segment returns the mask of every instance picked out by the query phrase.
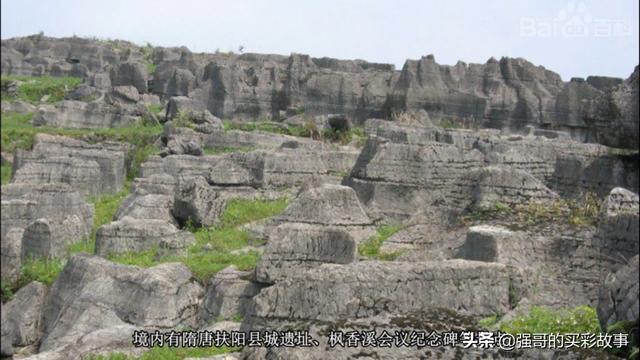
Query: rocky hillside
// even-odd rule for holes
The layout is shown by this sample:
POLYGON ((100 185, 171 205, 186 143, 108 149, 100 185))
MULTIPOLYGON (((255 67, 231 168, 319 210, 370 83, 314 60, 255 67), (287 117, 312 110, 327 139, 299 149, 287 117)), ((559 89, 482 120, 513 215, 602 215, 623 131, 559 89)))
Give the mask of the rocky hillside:
POLYGON ((185 48, 141 47, 127 42, 33 36, 2 41, 2 202, 1 207, 2 357, 32 359, 417 359, 536 358, 595 359, 627 357, 637 350, 639 221, 638 67, 627 80, 593 76, 564 83, 557 74, 520 59, 489 60, 486 64, 438 65, 432 56, 407 61, 399 72, 392 65, 311 57, 228 53, 196 54, 185 48), (527 333, 579 334, 579 346, 525 346, 527 333), (506 350, 485 341, 495 336, 504 347, 511 338, 519 349, 506 350))
MULTIPOLYGON (((134 86, 138 94, 133 96, 157 95, 164 99, 175 96, 185 96, 217 117, 250 119, 265 118, 277 121, 302 111, 309 115, 343 113, 361 123, 368 118, 390 118, 405 111, 424 110, 432 122, 471 127, 481 127, 522 131, 528 124, 537 128, 568 131, 577 141, 596 142, 615 147, 638 148, 638 68, 626 79, 590 76, 563 82, 558 74, 524 60, 510 58, 490 59, 484 64, 467 64, 461 61, 452 66, 438 64, 432 55, 416 60, 407 60, 400 71, 392 65, 314 57, 298 54, 287 56, 276 55, 219 53, 213 54, 195 54, 184 48, 139 47, 123 41, 99 41, 77 38, 58 39, 41 36, 30 37, 2 40, 2 74, 37 76, 46 75, 60 76, 65 75, 86 78, 88 87, 80 95, 89 96, 114 86, 134 86)), ((74 125, 85 127, 99 126, 116 120, 102 118, 94 122, 74 125)))

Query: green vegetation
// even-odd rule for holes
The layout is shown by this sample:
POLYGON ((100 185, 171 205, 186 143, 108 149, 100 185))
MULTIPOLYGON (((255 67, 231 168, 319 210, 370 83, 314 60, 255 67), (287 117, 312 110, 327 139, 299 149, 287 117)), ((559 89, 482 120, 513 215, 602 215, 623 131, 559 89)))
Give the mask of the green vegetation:
POLYGON ((543 307, 533 307, 529 313, 520 316, 508 322, 500 323, 499 329, 504 332, 513 334, 526 333, 600 333, 600 328, 596 312, 594 308, 587 306, 579 306, 572 309, 555 310, 543 307))
POLYGON ((87 357, 87 360, 180 360, 189 357, 205 357, 238 351, 239 349, 226 347, 184 348, 177 348, 162 347, 158 348, 153 348, 138 357, 126 355, 122 353, 113 353, 106 355, 95 355, 87 357))
POLYGON ((458 124, 451 119, 447 118, 443 118, 439 123, 442 128, 449 129, 455 129, 460 127, 458 124))
POLYGON ((3 185, 8 184, 11 178, 12 174, 12 166, 8 164, 4 164, 6 165, 1 165, 1 184, 3 185))
POLYGON ((587 193, 577 199, 559 199, 550 202, 544 203, 533 201, 524 204, 512 206, 501 203, 496 203, 491 206, 475 210, 461 217, 461 223, 464 224, 476 221, 497 220, 505 220, 505 225, 514 230, 518 230, 547 225, 550 223, 557 223, 568 224, 572 226, 597 225, 599 217, 600 201, 594 193, 587 193))
POLYGON ((341 131, 333 129, 326 129, 323 133, 323 138, 332 142, 336 142, 344 145, 349 143, 355 139, 358 146, 363 146, 367 138, 362 127, 353 127, 346 131, 341 131))
POLYGON ((239 148, 227 147, 205 147, 202 152, 206 155, 218 155, 235 152, 249 152, 255 149, 256 148, 250 147, 243 147, 239 148))
POLYGON ((72 137, 91 143, 106 141, 126 142, 134 145, 134 149, 127 154, 131 167, 128 172, 128 178, 132 179, 138 175, 139 165, 150 155, 158 149, 153 145, 162 132, 162 126, 145 126, 141 124, 128 127, 93 129, 74 129, 47 127, 34 127, 30 123, 33 114, 2 113, 1 128, 1 146, 4 152, 14 153, 16 149, 31 149, 36 134, 43 133, 72 137))
MULTIPOLYGON (((97 230, 100 226, 110 222, 120 205, 123 199, 129 194, 130 182, 127 182, 121 191, 115 194, 109 194, 89 199, 89 202, 93 203, 95 208, 92 232, 89 238, 79 242, 70 245, 67 250, 69 255, 81 252, 93 255, 95 247, 95 238, 97 230)), ((15 292, 32 281, 38 281, 49 285, 54 281, 62 270, 66 261, 63 259, 52 259, 41 258, 28 261, 22 264, 20 277, 16 283, 2 283, 2 302, 9 300, 15 292)))
POLYGON ((361 243, 358 247, 358 251, 360 255, 373 259, 386 260, 394 260, 400 254, 396 252, 388 254, 380 254, 380 249, 383 243, 390 237, 401 229, 401 226, 397 225, 384 225, 378 228, 378 233, 370 238, 366 241, 361 243))
POLYGON ((271 200, 256 200, 236 199, 228 202, 220 221, 220 225, 216 227, 196 229, 189 225, 186 227, 193 232, 196 239, 196 244, 190 248, 185 256, 172 256, 159 254, 158 249, 152 249, 141 252, 131 252, 120 254, 115 254, 108 257, 112 261, 124 264, 148 267, 167 262, 182 262, 191 270, 197 279, 204 281, 217 272, 230 265, 234 265, 242 270, 248 270, 254 268, 259 259, 259 254, 255 252, 235 253, 234 250, 238 250, 249 245, 258 245, 247 231, 237 228, 238 226, 258 220, 274 216, 282 212, 287 206, 287 199, 271 200))
POLYGON ((82 81, 82 79, 73 77, 53 77, 47 76, 37 77, 15 76, 1 76, 1 96, 2 100, 21 100, 32 103, 38 103, 44 96, 48 96, 47 102, 54 103, 63 100, 66 94, 74 90, 82 81), (20 83, 14 95, 8 91, 10 84, 15 81, 19 81, 20 83))
POLYGON ((157 65, 153 63, 149 62, 147 63, 146 64, 146 69, 148 74, 152 74, 156 72, 155 71, 157 67, 157 65))
POLYGON ((166 108, 160 104, 149 104, 151 105, 147 105, 147 109, 151 112, 157 115, 158 114, 159 114, 166 108))

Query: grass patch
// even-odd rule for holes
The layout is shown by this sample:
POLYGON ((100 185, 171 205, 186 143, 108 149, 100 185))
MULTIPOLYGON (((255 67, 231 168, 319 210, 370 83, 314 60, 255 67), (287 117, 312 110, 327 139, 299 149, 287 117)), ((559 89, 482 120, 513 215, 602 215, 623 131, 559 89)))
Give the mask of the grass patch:
POLYGON ((11 179, 12 173, 12 165, 6 164, 5 165, 1 165, 0 169, 1 171, 1 184, 3 185, 8 184, 11 179))
POLYGON ((512 320, 499 325, 499 329, 504 332, 513 334, 524 333, 559 333, 563 334, 570 333, 600 333, 600 328, 595 308, 587 306, 579 306, 571 309, 555 310, 543 307, 533 307, 529 313, 518 317, 512 320))
POLYGON ((89 129, 74 129, 47 127, 34 127, 30 123, 33 114, 3 113, 1 124, 1 146, 3 151, 12 153, 19 149, 30 150, 33 146, 35 135, 41 133, 71 137, 91 143, 96 143, 106 141, 125 142, 135 146, 127 155, 130 166, 127 173, 128 178, 132 179, 138 176, 140 164, 146 160, 149 155, 159 150, 154 144, 161 134, 163 130, 161 125, 147 126, 140 124, 134 126, 113 128, 89 129))
POLYGON ((161 112, 165 110, 164 106, 163 106, 160 104, 149 104, 148 106, 147 104, 147 109, 151 112, 157 115, 161 113, 161 112))
POLYGON ((206 147, 204 148, 203 149, 203 154, 208 155, 218 155, 235 152, 249 152, 255 149, 256 148, 250 147, 242 147, 238 148, 230 147, 206 147))
POLYGON ((185 256, 175 256, 161 255, 157 248, 139 252, 130 252, 108 256, 109 260, 123 264, 147 267, 169 262, 180 262, 185 264, 199 281, 204 281, 227 266, 234 265, 241 270, 249 270, 255 267, 260 256, 257 252, 233 253, 233 251, 256 243, 247 231, 238 228, 238 226, 258 220, 274 216, 282 212, 287 206, 287 199, 269 200, 257 200, 235 199, 228 202, 218 227, 200 228, 186 227, 193 232, 196 239, 196 244, 189 248, 185 256))
POLYGON ((521 230, 535 227, 548 225, 550 223, 568 224, 575 227, 582 226, 596 226, 599 219, 599 211, 601 202, 594 193, 587 193, 577 199, 558 199, 554 201, 544 203, 533 201, 523 204, 512 206, 501 203, 496 203, 490 206, 474 210, 460 217, 460 224, 467 224, 478 221, 499 220, 503 221, 507 227, 513 230, 521 230))
POLYGON ((228 121, 224 121, 223 124, 225 130, 238 130, 250 132, 259 131, 283 135, 288 135, 298 137, 312 138, 317 140, 321 138, 321 135, 313 121, 308 121, 303 125, 289 125, 282 123, 267 121, 236 123, 228 121))
POLYGON ((61 272, 66 262, 65 260, 59 259, 36 259, 32 260, 28 259, 23 263, 20 276, 19 284, 19 288, 33 281, 38 281, 43 283, 46 285, 51 285, 61 272))
POLYGON ((221 219, 221 227, 224 228, 236 227, 243 224, 274 216, 281 213, 286 207, 288 203, 287 199, 284 198, 276 200, 259 200, 236 199, 228 201, 221 219))
POLYGON ((459 124, 457 124, 453 119, 447 118, 445 118, 441 120, 440 119, 439 126, 445 129, 455 129, 460 128, 459 124))
POLYGON ((155 73, 157 66, 158 65, 151 62, 147 62, 146 64, 146 68, 147 72, 149 75, 153 75, 155 73))
POLYGON ((367 240, 358 245, 358 250, 359 254, 372 259, 387 260, 394 260, 399 254, 395 253, 389 254, 380 254, 380 248, 384 242, 390 237, 401 229, 401 225, 383 225, 378 228, 378 233, 367 240))
POLYGON ((82 83, 83 79, 74 77, 58 77, 44 76, 40 77, 12 76, 1 76, 1 96, 2 100, 21 100, 35 104, 39 102, 44 96, 49 95, 47 102, 52 103, 58 102, 64 99, 67 94, 73 91, 76 87, 82 83), (15 94, 9 93, 9 85, 16 80, 22 82, 17 88, 15 94))
POLYGON ((484 329, 493 329, 496 325, 498 321, 499 320, 497 315, 494 315, 481 319, 478 321, 478 325, 484 329))
POLYGON ((128 181, 118 193, 114 194, 108 194, 90 198, 89 202, 94 204, 94 219, 91 236, 87 239, 73 244, 68 247, 68 251, 70 255, 81 252, 89 254, 94 254, 95 250, 96 231, 103 225, 111 222, 121 203, 129 195, 131 181, 128 181))

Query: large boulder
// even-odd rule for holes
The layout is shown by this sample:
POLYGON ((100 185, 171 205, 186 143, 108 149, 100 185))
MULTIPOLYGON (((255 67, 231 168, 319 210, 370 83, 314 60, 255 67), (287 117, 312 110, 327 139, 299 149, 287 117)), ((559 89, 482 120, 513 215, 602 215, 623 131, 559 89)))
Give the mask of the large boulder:
POLYGON ((112 86, 132 86, 136 88, 139 93, 147 93, 147 84, 148 76, 145 64, 141 62, 122 62, 111 67, 110 72, 110 78, 112 86))
POLYGON ((64 100, 54 106, 48 105, 43 105, 39 106, 38 111, 32 120, 33 126, 44 126, 85 129, 92 129, 130 126, 138 122, 138 119, 146 113, 144 109, 132 104, 110 104, 100 101, 88 102, 73 100, 64 100))
POLYGON ((115 193, 123 187, 126 180, 126 169, 125 164, 126 154, 129 149, 129 145, 118 143, 108 143, 92 144, 76 139, 60 136, 45 134, 37 134, 34 139, 33 150, 29 151, 20 150, 16 153, 13 168, 17 178, 14 182, 23 181, 33 183, 60 182, 69 184, 84 194, 93 195, 105 193, 115 193))
POLYGON ((196 327, 198 306, 204 294, 203 288, 193 280, 192 274, 183 264, 170 263, 144 269, 133 266, 115 264, 101 258, 78 253, 69 260, 61 274, 51 287, 48 299, 44 309, 43 326, 44 336, 40 346, 40 351, 48 351, 75 342, 85 335, 98 330, 118 326, 132 325, 139 328, 146 327, 169 328, 196 327))
POLYGON ((597 313, 601 328, 606 329, 620 321, 624 321, 637 322, 640 315, 640 306, 638 298, 639 284, 639 258, 636 254, 629 262, 614 273, 608 274, 601 289, 597 306, 597 313))
POLYGON ((14 228, 9 229, 2 239, 0 246, 0 264, 1 268, 0 272, 2 281, 8 283, 15 283, 18 279, 20 275, 22 260, 22 240, 24 232, 23 228, 14 227, 14 228))
POLYGON ((356 242, 363 241, 375 233, 373 222, 364 210, 354 190, 347 186, 327 184, 322 184, 318 186, 311 186, 302 190, 299 194, 280 215, 274 218, 274 223, 297 223, 320 227, 331 226, 342 229, 352 236, 356 242))
POLYGON ((104 190, 101 185, 101 169, 97 161, 66 157, 50 157, 46 158, 29 161, 17 170, 13 177, 13 182, 20 183, 42 184, 45 183, 64 183, 69 185, 86 195, 93 196, 101 194, 104 190))
POLYGON ((181 186, 175 196, 173 214, 178 220, 184 223, 191 221, 194 226, 210 226, 217 225, 224 209, 226 202, 219 192, 212 188, 203 177, 198 177, 181 186))
POLYGON ((243 318, 252 299, 261 289, 259 285, 248 280, 251 274, 247 271, 241 271, 233 266, 229 266, 219 272, 208 281, 206 293, 204 297, 200 314, 200 321, 203 326, 210 325, 223 319, 228 320, 239 316, 243 318))
POLYGON ((255 271, 255 277, 258 282, 272 283, 286 278, 295 272, 316 267, 324 263, 347 264, 355 261, 357 249, 356 243, 350 234, 340 227, 330 226, 317 227, 302 223, 284 223, 273 230, 269 236, 269 241, 255 271))
POLYGON ((87 203, 81 195, 66 184, 21 184, 16 183, 2 186, 2 200, 1 223, 3 248, 19 250, 22 257, 29 256, 60 256, 65 253, 68 245, 87 238, 91 232, 93 224, 93 206, 87 203), (11 228, 19 228, 24 230, 21 240, 17 241, 17 230, 12 230, 13 234, 7 234, 11 228))
POLYGON ((436 309, 449 309, 464 315, 477 315, 503 313, 510 308, 509 299, 510 276, 505 265, 462 260, 450 260, 442 262, 409 263, 401 262, 359 262, 347 265, 325 264, 306 271, 292 271, 286 278, 263 290, 254 299, 254 304, 243 324, 243 328, 275 328, 283 322, 330 321, 364 318, 383 313, 396 315, 416 313, 436 309))
POLYGON ((13 347, 22 347, 38 343, 42 335, 42 313, 46 298, 47 292, 47 288, 44 284, 34 281, 25 286, 18 291, 10 301, 2 305, 2 318, 1 323, 2 331, 2 356, 12 355, 6 353, 4 349, 10 349, 13 347))
POLYGON ((618 261, 627 261, 631 258, 639 253, 639 198, 637 194, 622 188, 614 188, 603 202, 600 211, 600 218, 596 235, 599 241, 600 253, 604 258, 615 259, 618 261))
POLYGON ((521 170, 499 166, 492 166, 480 169, 473 175, 475 182, 472 187, 472 202, 471 206, 477 208, 485 208, 490 207, 498 203, 509 205, 513 205, 525 203, 530 201, 539 202, 549 202, 558 198, 558 195, 551 191, 540 181, 531 175, 521 170))
POLYGON ((423 145, 414 145, 393 143, 379 137, 370 137, 349 176, 343 183, 354 188, 360 200, 370 213, 378 214, 396 220, 406 220, 415 213, 434 206, 441 206, 459 210, 463 209, 470 203, 473 180, 469 175, 470 170, 479 169, 484 163, 484 155, 477 150, 463 151, 454 145, 433 142, 423 145))
POLYGON ((142 219, 136 219, 128 217, 123 217, 122 219, 104 225, 99 228, 96 234, 96 243, 95 247, 96 254, 104 257, 110 254, 114 254, 128 252, 138 252, 151 249, 156 247, 163 252, 173 254, 184 254, 187 248, 195 243, 195 239, 194 235, 187 231, 180 230, 173 225, 162 220, 142 219))

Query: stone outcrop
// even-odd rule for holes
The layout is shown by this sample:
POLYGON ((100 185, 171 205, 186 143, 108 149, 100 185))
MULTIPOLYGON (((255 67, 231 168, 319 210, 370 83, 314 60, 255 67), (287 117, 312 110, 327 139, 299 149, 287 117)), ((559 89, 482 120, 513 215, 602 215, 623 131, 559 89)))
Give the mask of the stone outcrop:
POLYGON ((294 272, 316 267, 324 263, 347 264, 356 261, 356 242, 350 234, 343 228, 334 226, 317 227, 302 223, 285 223, 272 230, 269 236, 269 241, 255 271, 255 277, 257 281, 265 283, 273 283, 288 277, 294 272))
POLYGON ((483 168, 475 172, 472 176, 476 182, 472 185, 472 207, 481 208, 491 207, 497 203, 509 205, 513 205, 525 203, 532 201, 537 202, 549 202, 558 198, 558 195, 551 191, 540 181, 530 174, 520 170, 504 167, 493 166, 483 168))
POLYGON ((614 262, 623 263, 639 253, 639 205, 638 194, 632 192, 622 188, 614 188, 601 205, 600 214, 600 219, 596 236, 597 236, 600 247, 600 256, 607 258, 614 262))
POLYGON ((115 86, 134 86, 139 93, 151 92, 164 98, 184 97, 217 117, 243 119, 269 118, 279 120, 285 115, 303 112, 307 115, 344 114, 360 122, 370 118, 390 118, 391 114, 425 112, 426 124, 448 121, 466 126, 521 130, 530 125, 540 128, 564 131, 579 141, 599 142, 614 147, 638 148, 638 131, 638 67, 627 80, 591 76, 586 79, 575 78, 565 83, 558 74, 520 58, 489 59, 483 64, 458 62, 454 65, 439 65, 432 54, 416 60, 407 60, 401 70, 396 70, 393 65, 326 58, 313 58, 307 55, 293 54, 289 56, 257 54, 195 54, 184 48, 155 48, 151 57, 143 54, 143 49, 126 42, 111 44, 71 38, 55 39, 40 36, 2 40, 2 74, 33 75, 70 75, 85 78, 90 85, 100 88, 115 86), (157 67, 153 74, 148 74, 144 64, 150 61, 157 67))
POLYGON ((247 310, 253 297, 259 292, 261 287, 259 285, 248 280, 250 277, 250 272, 237 270, 233 265, 222 270, 209 280, 207 284, 206 293, 202 305, 200 315, 200 323, 203 325, 210 325, 223 319, 228 320, 238 316, 243 317, 247 310))
MULTIPOLYGON (((151 327, 164 328, 197 327, 197 308, 204 294, 202 287, 195 283, 190 272, 184 265, 175 263, 165 264, 145 269, 132 266, 118 265, 97 257, 80 254, 72 257, 67 263, 60 276, 52 286, 44 308, 43 327, 44 336, 40 345, 40 351, 52 350, 77 341, 84 335, 102 329, 106 329, 116 326, 132 325, 139 328, 151 327)), ((130 342, 131 334, 127 333, 130 342)))
POLYGON ((86 195, 96 195, 106 193, 115 193, 122 188, 126 179, 125 157, 129 146, 118 143, 110 143, 92 144, 79 140, 66 137, 44 134, 36 134, 34 141, 34 145, 31 151, 18 150, 16 154, 13 169, 15 176, 14 182, 24 182, 38 184, 56 182, 66 183, 86 195))
POLYGON ((347 186, 327 184, 316 186, 311 185, 307 188, 302 190, 298 195, 282 213, 274 218, 273 222, 277 224, 287 223, 296 224, 305 224, 309 227, 336 227, 345 231, 357 242, 363 241, 375 233, 372 221, 362 207, 353 189, 347 186))
POLYGON ((3 247, 11 248, 20 253, 22 258, 34 256, 55 257, 65 253, 68 245, 84 239, 90 234, 93 222, 93 206, 87 203, 80 194, 65 184, 21 184, 15 183, 2 186, 2 201, 1 222, 3 247), (13 230, 8 234, 12 228, 24 229, 21 241, 17 242, 17 230, 13 230), (5 240, 11 244, 4 245, 5 240))
POLYGON ((53 106, 49 105, 41 105, 37 113, 32 120, 33 126, 44 126, 87 129, 107 128, 116 127, 124 127, 134 125, 146 112, 142 109, 134 105, 109 104, 102 102, 86 102, 74 100, 65 100, 53 106))
POLYGON ((243 327, 251 326, 255 328, 268 327, 272 328, 287 322, 324 321, 365 318, 381 313, 406 314, 436 309, 447 309, 466 315, 478 315, 503 312, 509 308, 509 274, 504 265, 460 260, 452 260, 443 262, 414 263, 394 262, 359 262, 348 265, 324 264, 310 270, 292 273, 286 278, 263 290, 254 299, 254 305, 243 323, 243 327))
POLYGON ((104 256, 132 251, 137 252, 151 249, 156 247, 162 252, 170 254, 184 254, 187 248, 195 243, 195 238, 190 232, 177 229, 174 225, 161 220, 143 219, 136 219, 125 216, 121 219, 102 226, 97 230, 95 250, 97 255, 104 256))
POLYGON ((400 220, 406 220, 413 214, 433 206, 440 206, 463 210, 470 202, 470 188, 474 182, 468 175, 469 170, 478 170, 484 163, 484 155, 476 150, 464 152, 453 145, 432 142, 424 146, 392 143, 381 138, 374 137, 369 139, 349 176, 343 183, 355 189, 359 199, 369 212, 400 220))
POLYGON ((637 322, 640 315, 640 306, 638 298, 639 284, 639 276, 638 272, 639 264, 638 255, 629 260, 629 263, 620 268, 617 272, 608 274, 601 289, 597 309, 598 316, 601 328, 606 329, 620 321, 624 321, 637 322))
POLYGON ((44 284, 34 281, 19 290, 14 296, 12 300, 2 305, 2 318, 1 322, 2 330, 2 356, 12 355, 12 351, 13 347, 22 347, 37 344, 42 336, 42 312, 46 300, 47 288, 44 284))
POLYGON ((207 227, 217 225, 226 205, 226 202, 219 192, 215 191, 207 182, 203 177, 198 177, 181 186, 175 196, 173 214, 177 219, 183 223, 191 222, 195 226, 199 227, 203 226, 207 227))

